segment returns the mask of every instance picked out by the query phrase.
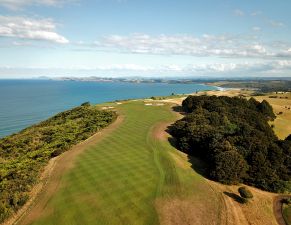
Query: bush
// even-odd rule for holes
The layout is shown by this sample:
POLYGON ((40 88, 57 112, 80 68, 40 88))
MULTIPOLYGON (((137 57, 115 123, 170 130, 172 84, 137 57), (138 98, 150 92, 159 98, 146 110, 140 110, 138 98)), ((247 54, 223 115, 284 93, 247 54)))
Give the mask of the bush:
POLYGON ((285 198, 280 201, 284 204, 291 205, 291 198, 285 198))
POLYGON ((90 106, 90 102, 85 102, 80 105, 82 106, 90 106))
POLYGON ((240 194, 242 198, 247 198, 245 199, 252 198, 253 198, 253 195, 250 190, 245 187, 240 187, 238 190, 238 191, 240 194))
POLYGON ((241 197, 239 201, 241 202, 239 203, 245 204, 249 202, 247 198, 245 198, 241 197))
POLYGON ((64 152, 62 149, 59 148, 55 150, 51 153, 51 157, 53 158, 56 157, 60 155, 64 152))
POLYGON ((272 106, 265 100, 263 100, 258 106, 258 111, 259 111, 263 114, 269 119, 272 120, 276 118, 275 114, 273 112, 272 106))
POLYGON ((239 183, 246 174, 246 172, 248 168, 248 166, 246 162, 242 156, 237 152, 233 150, 229 151, 222 152, 216 155, 215 159, 214 168, 213 172, 211 174, 212 178, 219 181, 219 182, 227 184, 234 184, 239 183))
POLYGON ((289 194, 291 191, 291 181, 274 181, 271 186, 271 189, 278 193, 284 193, 289 194))

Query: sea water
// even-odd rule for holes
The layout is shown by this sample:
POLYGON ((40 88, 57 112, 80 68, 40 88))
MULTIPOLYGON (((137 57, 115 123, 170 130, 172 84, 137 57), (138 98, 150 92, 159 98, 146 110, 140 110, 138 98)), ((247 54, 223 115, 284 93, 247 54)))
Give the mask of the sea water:
POLYGON ((127 99, 144 98, 154 96, 167 96, 173 93, 177 94, 190 93, 203 90, 213 90, 217 88, 201 84, 177 84, 155 83, 137 83, 115 82, 87 82, 65 81, 41 80, 0 80, 0 138, 19 131, 31 125, 46 119, 57 113, 79 105, 84 102, 99 103, 127 99))

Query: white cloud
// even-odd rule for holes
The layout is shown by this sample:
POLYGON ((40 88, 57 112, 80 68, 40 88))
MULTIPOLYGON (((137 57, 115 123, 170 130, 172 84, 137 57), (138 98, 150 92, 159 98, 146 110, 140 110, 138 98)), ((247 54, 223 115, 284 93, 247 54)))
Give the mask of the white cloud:
POLYGON ((64 37, 56 32, 56 25, 53 20, 49 19, 34 19, 23 17, 4 16, 0 16, 0 36, 5 37, 11 37, 23 39, 40 40, 48 41, 63 44, 69 43, 69 41, 64 37))
POLYGON ((260 76, 277 75, 288 76, 291 71, 291 60, 276 60, 278 61, 256 62, 230 63, 205 63, 182 65, 178 65, 172 64, 156 66, 148 66, 136 64, 123 64, 101 65, 94 67, 83 67, 73 66, 69 68, 33 67, 22 68, 4 67, 0 67, 0 75, 6 73, 4 72, 23 71, 28 73, 35 71, 40 71, 46 74, 52 71, 60 76, 67 73, 70 77, 73 74, 84 74, 108 76, 112 75, 117 76, 121 75, 129 76, 133 75, 158 76, 164 75, 169 76, 175 76, 179 75, 186 76, 233 76, 260 76))
POLYGON ((273 27, 280 28, 280 27, 284 27, 286 25, 282 22, 273 20, 269 20, 269 24, 273 27))
POLYGON ((255 11, 251 13, 251 16, 258 16, 263 14, 262 11, 255 11))
MULTIPOLYGON (((87 50, 96 50, 111 51, 125 53, 143 54, 166 55, 186 55, 202 57, 206 56, 246 58, 258 58, 289 57, 286 53, 288 48, 283 46, 279 47, 273 43, 264 43, 255 36, 248 36, 210 35, 206 34, 200 37, 198 37, 187 35, 173 35, 169 36, 165 35, 152 36, 145 34, 133 34, 127 36, 113 35, 101 38, 92 45, 87 45, 87 50)), ((82 46, 86 49, 86 45, 82 46)))
POLYGON ((52 6, 57 7, 61 6, 66 3, 71 2, 73 2, 73 0, 0 0, 0 6, 13 10, 17 10, 22 9, 30 5, 35 5, 52 6))
POLYGON ((254 26, 253 28, 252 26, 252 30, 256 32, 257 32, 261 31, 261 27, 254 26))
MULTIPOLYGON (((148 71, 153 69, 150 67, 143 66, 135 64, 111 64, 113 65, 98 66, 94 68, 94 70, 113 71, 123 70, 130 71, 148 71)), ((91 69, 89 68, 88 68, 89 70, 91 69)))
POLYGON ((245 12, 239 9, 235 9, 237 10, 234 10, 234 14, 237 16, 244 16, 245 14, 245 12))
POLYGON ((274 28, 279 28, 284 27, 286 26, 284 22, 278 21, 268 17, 267 15, 263 15, 263 12, 261 11, 255 11, 249 14, 254 17, 259 17, 268 25, 274 28))
POLYGON ((128 70, 139 72, 147 72, 150 74, 158 73, 165 74, 178 74, 207 75, 215 75, 234 74, 232 75, 259 74, 264 75, 264 73, 268 74, 272 73, 276 74, 280 72, 291 72, 291 60, 277 60, 279 61, 257 62, 229 63, 205 63, 182 65, 176 65, 174 64, 157 66, 153 67, 136 65, 135 64, 125 65, 115 65, 104 67, 99 67, 93 68, 97 70, 104 69, 108 71, 112 70, 119 71, 128 70))

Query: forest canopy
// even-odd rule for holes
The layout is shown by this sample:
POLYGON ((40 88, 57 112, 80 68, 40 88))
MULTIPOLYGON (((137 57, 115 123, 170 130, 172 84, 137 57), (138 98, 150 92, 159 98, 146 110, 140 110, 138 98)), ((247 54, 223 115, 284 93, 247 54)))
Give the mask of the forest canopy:
POLYGON ((199 157, 209 165, 208 170, 208 176, 217 181, 227 184, 232 184, 243 183, 261 188, 260 189, 277 192, 291 192, 291 141, 288 137, 284 140, 279 140, 267 122, 275 118, 272 108, 267 101, 259 102, 252 98, 248 100, 239 97, 211 96, 189 96, 183 101, 182 105, 183 111, 187 113, 184 118, 174 123, 170 128, 170 132, 176 140, 179 149, 191 155, 199 157))
POLYGON ((86 139, 101 129, 107 126, 116 119, 116 113, 111 111, 100 111, 96 106, 92 106, 88 103, 84 103, 82 106, 60 113, 49 119, 36 125, 30 127, 16 134, 0 139, 0 223, 6 219, 10 215, 24 205, 28 198, 28 194, 34 184, 36 184, 41 171, 51 158, 55 157, 66 151, 72 146, 86 139))

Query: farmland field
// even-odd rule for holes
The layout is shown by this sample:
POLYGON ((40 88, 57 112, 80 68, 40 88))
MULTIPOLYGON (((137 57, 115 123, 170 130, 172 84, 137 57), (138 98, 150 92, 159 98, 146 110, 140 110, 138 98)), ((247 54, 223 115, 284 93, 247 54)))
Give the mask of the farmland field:
POLYGON ((291 93, 288 93, 284 94, 271 94, 274 96, 278 96, 278 98, 270 98, 267 96, 259 96, 255 98, 259 101, 266 100, 272 105, 274 112, 275 113, 277 117, 273 123, 272 123, 274 126, 274 130, 277 136, 281 139, 285 139, 291 132, 291 122, 290 124, 291 118, 291 108, 290 110, 291 104, 291 93))

